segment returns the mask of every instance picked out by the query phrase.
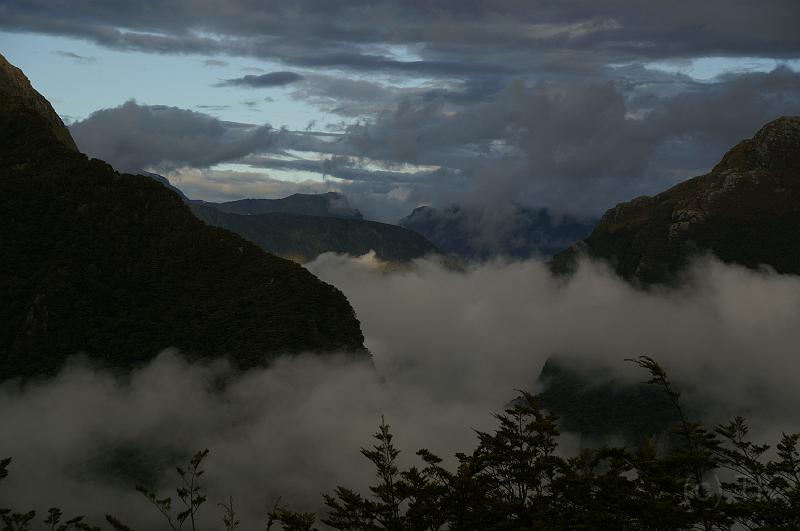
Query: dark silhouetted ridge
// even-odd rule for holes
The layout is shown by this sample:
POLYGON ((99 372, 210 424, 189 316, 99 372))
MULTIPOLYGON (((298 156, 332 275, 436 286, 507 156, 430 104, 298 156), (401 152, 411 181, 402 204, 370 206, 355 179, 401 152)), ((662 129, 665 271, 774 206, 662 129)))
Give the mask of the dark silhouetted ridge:
POLYGON ((103 366, 126 370, 148 360, 166 347, 179 347, 191 358, 228 357, 239 367, 259 366, 280 353, 351 351, 366 355, 359 323, 344 295, 295 263, 267 254, 253 244, 225 230, 209 227, 194 217, 178 195, 148 177, 117 173, 103 161, 91 160, 75 150, 68 133, 45 100, 33 90, 19 71, 2 60, 0 71, 0 303, 0 379, 56 372, 66 357, 81 351, 103 366))
POLYGON ((399 226, 359 219, 349 219, 277 212, 251 215, 243 215, 221 212, 208 204, 192 204, 191 208, 195 215, 210 225, 224 228, 238 234, 269 252, 302 263, 307 262, 326 252, 331 252, 359 256, 373 251, 382 260, 401 263, 426 256, 439 254, 437 248, 421 235, 399 226))
POLYGON ((318 194, 294 194, 284 198, 276 199, 245 199, 227 202, 210 204, 221 212, 244 215, 254 215, 274 213, 285 213, 359 220, 363 218, 362 214, 350 206, 346 196, 335 192, 329 192, 318 194))

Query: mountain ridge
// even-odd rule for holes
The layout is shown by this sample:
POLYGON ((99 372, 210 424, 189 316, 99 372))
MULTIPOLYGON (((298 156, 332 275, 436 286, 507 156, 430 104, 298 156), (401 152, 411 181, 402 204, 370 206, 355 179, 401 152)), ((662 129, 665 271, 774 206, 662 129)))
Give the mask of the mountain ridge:
POLYGON ((48 114, 49 108, 35 103, 39 93, 14 81, 18 71, 0 66, 0 253, 4 258, 0 263, 0 379, 53 374, 68 356, 82 351, 95 363, 124 372, 149 360, 165 348, 178 347, 191 359, 226 357, 238 368, 261 366, 280 354, 344 351, 368 358, 359 323, 350 304, 338 289, 319 280, 298 264, 268 254, 235 234, 208 226, 194 217, 178 195, 148 177, 119 173, 102 161, 89 159, 63 140, 68 131, 48 114))
POLYGON ((206 224, 231 231, 254 243, 267 252, 302 264, 309 262, 325 252, 330 252, 360 256, 374 251, 381 260, 397 264, 432 255, 441 255, 439 249, 417 232, 397 225, 365 220, 359 211, 350 207, 347 197, 337 192, 317 194, 295 194, 279 199, 267 199, 251 198, 221 203, 189 199, 183 192, 171 184, 167 178, 158 174, 142 171, 141 174, 146 175, 178 194, 196 216, 206 224))
POLYGON ((296 193, 286 197, 277 199, 248 198, 239 200, 219 203, 208 203, 221 212, 243 215, 253 215, 277 213, 282 213, 308 215, 337 218, 362 220, 364 216, 356 209, 352 209, 345 195, 335 192, 329 192, 320 194, 306 194, 296 193))
POLYGON ((382 260, 395 263, 403 263, 426 256, 439 254, 439 250, 420 234, 399 226, 360 219, 329 217, 282 212, 245 215, 221 211, 207 204, 191 204, 192 212, 207 224, 231 230, 269 252, 302 263, 309 262, 321 254, 330 252, 360 256, 372 251, 382 260))
POLYGON ((710 253, 722 261, 754 268, 769 266, 779 273, 800 274, 800 183, 800 117, 781 117, 763 126, 753 137, 735 145, 709 173, 682 182, 654 196, 642 196, 609 209, 591 234, 576 245, 555 256, 550 266, 557 272, 568 272, 574 268, 579 256, 583 255, 607 261, 620 276, 644 285, 675 283, 694 257, 710 253))
POLYGON ((549 256, 586 236, 591 231, 592 223, 567 216, 557 216, 547 209, 527 208, 512 204, 497 208, 466 208, 455 205, 442 209, 429 206, 419 206, 399 221, 399 225, 423 235, 443 252, 467 260, 475 259, 484 260, 499 256, 506 256, 516 259, 549 256))
POLYGON ((28 110, 36 113, 45 120, 47 127, 60 142, 68 148, 78 152, 78 149, 68 130, 49 102, 33 88, 29 80, 21 70, 8 62, 4 56, 0 53, 0 92, 3 96, 0 113, 9 114, 22 110, 28 110))

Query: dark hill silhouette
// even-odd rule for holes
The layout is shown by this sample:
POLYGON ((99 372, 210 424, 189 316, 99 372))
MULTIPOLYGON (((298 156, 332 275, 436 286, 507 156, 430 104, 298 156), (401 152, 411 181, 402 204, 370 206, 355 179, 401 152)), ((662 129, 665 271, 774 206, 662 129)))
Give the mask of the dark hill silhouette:
POLYGON ((0 379, 56 372, 66 357, 81 351, 101 365, 126 370, 149 359, 166 347, 179 347, 191 358, 228 356, 238 367, 259 366, 278 354, 306 351, 353 351, 367 357, 358 320, 343 294, 294 263, 268 254, 235 234, 208 226, 194 217, 178 195, 148 177, 120 174, 100 160, 90 160, 76 150, 69 134, 44 98, 35 91, 21 72, 0 58, 0 278, 0 379))
POLYGON ((150 177, 178 194, 197 217, 209 225, 229 230, 254 243, 269 253, 301 263, 307 263, 327 251, 358 256, 374 251, 378 258, 393 263, 403 263, 429 255, 439 255, 440 251, 419 233, 396 225, 364 220, 360 212, 350 207, 347 197, 335 192, 316 194, 296 194, 280 199, 248 199, 219 203, 189 199, 164 176, 144 171, 141 173, 150 177))
POLYGON ((304 194, 296 193, 284 198, 276 199, 261 199, 251 198, 219 203, 212 203, 213 207, 222 212, 243 215, 254 215, 276 213, 284 213, 361 220, 364 216, 357 210, 352 208, 345 196, 336 192, 328 192, 319 194, 304 194))
POLYGON ((281 212, 245 215, 223 212, 217 209, 217 205, 192 203, 191 207, 196 216, 210 225, 224 228, 236 233, 271 253, 303 263, 310 261, 326 251, 360 256, 374 250, 378 257, 386 261, 402 263, 428 255, 438 254, 438 249, 421 235, 399 226, 359 219, 315 216, 281 212))

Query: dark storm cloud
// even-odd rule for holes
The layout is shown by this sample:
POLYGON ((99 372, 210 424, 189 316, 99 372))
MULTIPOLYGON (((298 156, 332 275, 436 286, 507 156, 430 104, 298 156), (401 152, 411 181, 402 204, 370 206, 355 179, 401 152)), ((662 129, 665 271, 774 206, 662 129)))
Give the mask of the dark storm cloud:
POLYGON ((731 76, 714 83, 698 84, 666 97, 635 85, 618 82, 540 83, 529 85, 517 80, 495 96, 474 104, 454 107, 441 99, 408 99, 375 119, 351 126, 342 144, 349 145, 352 151, 375 160, 442 166, 459 171, 463 177, 469 177, 466 188, 448 191, 450 201, 488 203, 512 199, 534 207, 539 203, 560 209, 594 214, 618 202, 645 193, 652 194, 682 179, 710 170, 729 147, 750 136, 766 122, 784 114, 800 114, 800 74, 782 67, 772 72, 731 76))
POLYGON ((205 114, 171 107, 140 105, 133 101, 129 101, 119 107, 97 111, 84 120, 74 123, 69 129, 81 151, 106 161, 122 171, 136 171, 152 167, 173 167, 185 165, 205 167, 270 148, 274 144, 277 133, 269 126, 254 126, 224 122, 205 114))
MULTIPOLYGON (((731 75, 712 83, 698 83, 679 75, 656 74, 648 84, 617 82, 534 83, 515 82, 493 96, 464 104, 426 92, 405 94, 401 104, 349 128, 347 134, 330 141, 311 136, 293 136, 282 146, 289 150, 326 152, 341 158, 335 167, 325 169, 319 161, 245 159, 256 167, 311 170, 348 180, 335 185, 337 190, 349 195, 354 205, 371 218, 394 222, 422 203, 446 207, 454 203, 481 209, 481 220, 492 219, 474 234, 486 241, 504 236, 510 201, 528 206, 545 206, 582 217, 596 215, 616 203, 643 194, 654 194, 682 180, 709 171, 727 150, 741 140, 752 136, 763 124, 783 114, 800 114, 800 74, 780 67, 772 72, 731 75), (392 168, 408 163, 442 168, 434 172, 397 172, 392 168), (374 162, 370 166, 353 164, 360 156, 374 162)), ((367 107, 371 100, 392 99, 379 84, 315 78, 294 95, 313 102, 315 86, 330 87, 337 98, 330 102, 362 99, 367 107)))
POLYGON ((796 23, 800 16, 800 4, 793 0, 744 1, 733 4, 726 0, 660 2, 565 0, 470 2, 447 0, 432 2, 346 0, 334 3, 315 0, 282 0, 261 4, 238 0, 221 3, 198 3, 187 0, 172 0, 166 5, 158 0, 78 3, 31 2, 24 0, 8 0, 0 8, 0 28, 13 31, 30 31, 86 38, 104 46, 164 53, 222 53, 283 60, 290 64, 368 70, 391 70, 438 75, 467 74, 487 68, 521 68, 535 64, 556 68, 565 63, 605 64, 610 61, 695 57, 703 55, 797 57, 800 44, 796 23), (418 57, 412 60, 375 53, 374 46, 407 46, 418 57))
POLYGON ((206 167, 219 162, 246 161, 257 168, 308 171, 340 178, 339 191, 353 195, 354 205, 380 220, 395 221, 420 204, 494 205, 501 209, 511 201, 529 207, 545 206, 582 217, 596 215, 616 203, 639 195, 656 193, 681 180, 707 172, 732 145, 754 134, 763 124, 783 114, 800 114, 800 74, 785 67, 770 72, 730 75, 707 84, 676 77, 681 89, 665 85, 664 75, 649 83, 618 81, 534 82, 515 80, 500 91, 477 100, 460 101, 436 90, 392 88, 375 82, 311 75, 292 96, 321 106, 349 107, 339 112, 357 114, 359 108, 389 106, 348 127, 344 135, 320 135, 227 124, 200 113, 130 104, 101 112, 72 127, 77 143, 91 154, 127 168, 157 165, 206 167), (252 154, 267 150, 317 153, 337 164, 312 160, 259 159, 252 154), (382 205, 383 213, 364 204, 369 201, 382 205), (332 99, 323 99, 328 87, 332 99), (422 168, 401 168, 408 163, 422 168))
POLYGON ((423 88, 401 88, 378 82, 360 79, 327 75, 312 74, 306 76, 303 84, 298 86, 291 94, 292 98, 308 102, 324 111, 344 116, 371 116, 393 105, 400 97, 428 92, 423 88))
POLYGON ((217 87, 234 86, 240 86, 254 88, 267 88, 285 86, 303 80, 303 76, 294 72, 284 71, 280 71, 257 75, 246 75, 240 78, 228 79, 216 84, 217 87))
MULTIPOLYGON (((220 84, 247 87, 291 86, 291 97, 348 120, 347 134, 333 141, 299 135, 281 137, 281 148, 370 160, 383 167, 364 196, 376 200, 381 191, 392 212, 409 211, 418 204, 521 203, 594 216, 616 202, 651 193, 709 169, 727 148, 779 115, 800 113, 798 74, 784 67, 768 73, 740 73, 701 83, 685 75, 652 70, 653 61, 691 65, 692 59, 704 57, 800 59, 800 4, 794 0, 678 2, 644 3, 632 0, 555 0, 476 2, 441 0, 435 2, 346 0, 334 3, 317 0, 277 0, 266 5, 239 0, 222 3, 170 0, 168 17, 162 1, 67 4, 10 0, 0 5, 0 29, 77 36, 111 48, 162 53, 203 53, 211 63, 226 55, 269 60, 303 72, 262 72, 227 80, 220 84), (395 170, 407 163, 443 168, 435 177, 410 183, 395 170)), ((256 149, 240 134, 223 150, 210 146, 211 156, 177 156, 179 163, 204 165, 251 155, 256 149)), ((360 166, 350 186, 366 187, 360 166)), ((147 157, 143 148, 136 159, 160 159, 168 156, 147 157)), ((135 146, 148 141, 145 137, 128 139, 135 146)))

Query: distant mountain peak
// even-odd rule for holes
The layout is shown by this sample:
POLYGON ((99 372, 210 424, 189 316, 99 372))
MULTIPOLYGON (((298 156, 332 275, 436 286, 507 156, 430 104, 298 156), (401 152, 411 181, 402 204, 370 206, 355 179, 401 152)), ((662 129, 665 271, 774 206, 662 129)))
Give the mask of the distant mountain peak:
POLYGON ((346 219, 363 219, 362 214, 356 209, 352 208, 346 196, 336 192, 326 192, 328 193, 312 194, 296 193, 280 199, 270 199, 248 198, 239 200, 213 204, 214 208, 222 212, 244 215, 256 215, 274 213, 298 214, 325 217, 332 217, 346 219))
POLYGON ((31 83, 21 70, 10 63, 0 53, 0 114, 12 115, 31 110, 44 119, 48 128, 61 143, 73 150, 77 151, 76 145, 64 123, 56 113, 48 101, 32 87, 31 83))
POLYGON ((777 147, 790 148, 796 148, 797 144, 800 139, 800 116, 784 116, 766 124, 753 136, 753 141, 760 144, 769 144, 777 147))
POLYGON ((479 207, 454 204, 441 208, 425 205, 417 207, 407 216, 399 221, 400 225, 423 235, 445 253, 471 260, 476 259, 483 260, 498 256, 506 256, 525 260, 533 256, 547 256, 584 237, 591 231, 593 223, 566 216, 559 216, 546 209, 525 207, 514 203, 479 207))

